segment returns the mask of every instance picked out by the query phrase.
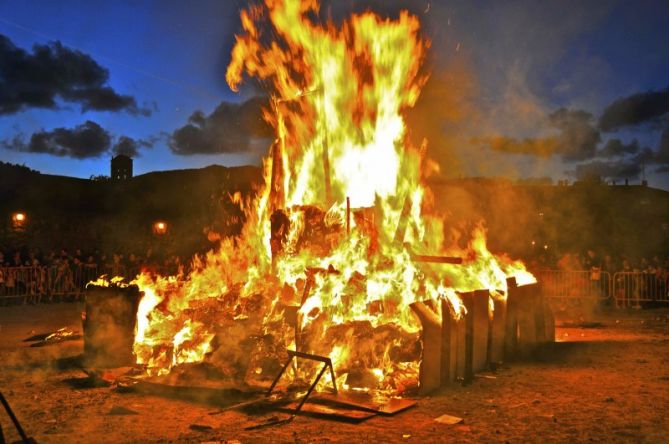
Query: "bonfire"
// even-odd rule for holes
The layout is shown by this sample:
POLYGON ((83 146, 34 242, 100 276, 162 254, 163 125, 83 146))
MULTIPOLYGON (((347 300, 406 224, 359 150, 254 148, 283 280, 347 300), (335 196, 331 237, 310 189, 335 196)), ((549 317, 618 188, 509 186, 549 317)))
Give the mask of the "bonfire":
MULTIPOLYGON (((191 273, 165 277, 144 271, 134 282, 143 293, 138 312, 133 354, 149 375, 175 374, 199 365, 216 375, 239 384, 264 385, 272 381, 287 358, 287 349, 331 358, 339 389, 401 394, 417 388, 422 351, 419 322, 409 305, 422 301, 448 301, 450 314, 455 320, 468 310, 457 294, 478 289, 491 289, 492 298, 505 298, 507 277, 522 282, 534 281, 521 263, 487 251, 484 225, 477 225, 466 248, 445 244, 443 217, 433 210, 434 196, 423 183, 440 169, 429 158, 428 140, 418 147, 410 144, 404 114, 415 104, 430 73, 422 66, 430 43, 421 36, 419 19, 404 11, 395 19, 382 18, 371 11, 353 15, 340 23, 318 21, 319 1, 270 0, 241 12, 242 33, 237 36, 225 78, 235 92, 246 78, 253 77, 266 87, 270 105, 262 116, 274 129, 276 136, 264 161, 264 186, 253 196, 231 196, 246 214, 245 225, 238 236, 223 238, 215 250, 194 259, 191 273)), ((292 382, 309 378, 309 365, 296 365, 287 370, 292 382)))

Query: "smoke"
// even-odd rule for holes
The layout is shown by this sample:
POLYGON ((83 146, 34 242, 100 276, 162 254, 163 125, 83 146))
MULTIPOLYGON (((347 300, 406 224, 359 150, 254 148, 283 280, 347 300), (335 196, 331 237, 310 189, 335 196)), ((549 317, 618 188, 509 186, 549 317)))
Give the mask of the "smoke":
POLYGON ((616 131, 624 127, 642 124, 655 121, 669 112, 669 86, 666 89, 658 91, 650 91, 637 93, 617 100, 608 105, 604 110, 599 120, 599 127, 604 131, 616 131))
POLYGON ((172 152, 178 155, 232 153, 246 152, 252 149, 254 139, 268 138, 273 135, 272 129, 264 120, 262 116, 262 108, 268 106, 268 99, 261 97, 254 97, 241 103, 234 103, 223 101, 211 114, 206 115, 201 111, 194 112, 190 117, 186 125, 174 131, 169 142, 169 146, 172 152))
POLYGON ((27 108, 43 108, 54 109, 58 108, 57 99, 80 105, 82 111, 98 111, 127 112, 133 115, 149 116, 152 110, 138 107, 135 97, 120 94, 107 85, 109 74, 108 70, 100 65, 87 54, 65 47, 59 42, 54 42, 44 45, 34 45, 32 54, 15 46, 8 37, 0 34, 0 115, 17 113, 27 108))
POLYGON ((597 145, 601 139, 600 133, 593 125, 594 120, 592 114, 582 110, 570 110, 562 108, 550 114, 547 119, 550 126, 560 131, 557 135, 543 138, 528 138, 521 140, 503 136, 495 136, 480 139, 488 143, 492 150, 518 154, 527 154, 546 157, 554 155, 559 155, 566 161, 582 160, 591 158, 595 155, 597 145))

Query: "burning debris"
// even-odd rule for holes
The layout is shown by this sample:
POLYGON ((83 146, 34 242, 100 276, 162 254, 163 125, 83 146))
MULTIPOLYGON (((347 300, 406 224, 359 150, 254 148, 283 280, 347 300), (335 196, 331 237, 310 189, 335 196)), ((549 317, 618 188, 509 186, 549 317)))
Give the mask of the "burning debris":
MULTIPOLYGON (((328 360, 330 371, 310 388, 318 390, 329 383, 347 392, 376 392, 394 396, 418 391, 427 391, 460 377, 471 382, 473 373, 500 356, 499 336, 492 340, 492 331, 503 331, 509 277, 515 277, 521 284, 535 281, 520 263, 487 251, 484 228, 477 225, 467 246, 444 245, 446 229, 439 214, 432 211, 432 194, 423 184, 433 167, 424 145, 418 148, 409 144, 404 112, 414 105, 428 76, 421 68, 430 41, 421 39, 419 19, 403 11, 397 20, 384 19, 371 12, 354 15, 340 26, 317 23, 312 19, 319 6, 317 1, 284 0, 242 11, 243 33, 237 36, 226 78, 235 91, 246 74, 260 79, 268 89, 272 106, 263 113, 277 135, 265 164, 265 186, 253 200, 236 199, 247 218, 239 237, 221 239, 219 249, 196 259, 189 275, 165 276, 142 273, 130 287, 111 290, 125 294, 124 308, 135 308, 136 320, 110 322, 127 335, 133 329, 132 353, 150 376, 214 377, 242 386, 268 386, 279 373, 298 385, 312 380, 317 369, 300 358, 299 365, 285 365, 289 358, 318 355, 328 360)), ((93 302, 105 289, 96 286, 88 290, 93 317, 101 319, 106 309, 93 302)), ((91 319, 87 318, 86 343, 96 343, 91 319)))

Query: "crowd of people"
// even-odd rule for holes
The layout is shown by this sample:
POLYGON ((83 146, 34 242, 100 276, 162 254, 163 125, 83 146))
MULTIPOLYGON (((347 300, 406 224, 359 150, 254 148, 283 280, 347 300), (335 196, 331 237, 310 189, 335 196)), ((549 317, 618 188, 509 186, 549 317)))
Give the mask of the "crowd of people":
POLYGON ((139 274, 141 270, 151 270, 165 274, 176 274, 182 266, 183 260, 175 255, 155 254, 150 247, 143 255, 135 252, 108 254, 98 249, 87 251, 77 248, 71 251, 66 249, 44 253, 38 249, 19 249, 7 251, 0 250, 0 304, 32 303, 70 301, 80 300, 83 296, 86 284, 104 274, 111 277, 120 276, 130 280, 139 274))

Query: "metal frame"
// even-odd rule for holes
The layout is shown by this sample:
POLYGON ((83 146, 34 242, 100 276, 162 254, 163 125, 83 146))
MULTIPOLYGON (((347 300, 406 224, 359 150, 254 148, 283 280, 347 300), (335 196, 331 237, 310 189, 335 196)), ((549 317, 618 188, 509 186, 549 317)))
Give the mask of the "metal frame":
POLYGON ((292 362, 294 358, 298 358, 307 359, 320 362, 324 364, 320 371, 312 383, 307 392, 291 415, 285 419, 279 419, 268 422, 254 425, 245 429, 251 430, 274 425, 283 424, 291 422, 300 411, 302 407, 313 391, 323 375, 329 367, 332 380, 334 394, 338 394, 335 375, 331 359, 328 357, 310 354, 291 350, 287 350, 289 358, 278 374, 265 394, 266 398, 270 396, 281 377, 292 362))
MULTIPOLYGON (((8 402, 2 393, 0 391, 0 402, 3 406, 8 415, 21 438, 21 441, 26 444, 34 443, 35 441, 26 434, 17 418, 11 408, 8 402)), ((0 427, 0 444, 5 444, 5 440, 1 426, 0 427)))

